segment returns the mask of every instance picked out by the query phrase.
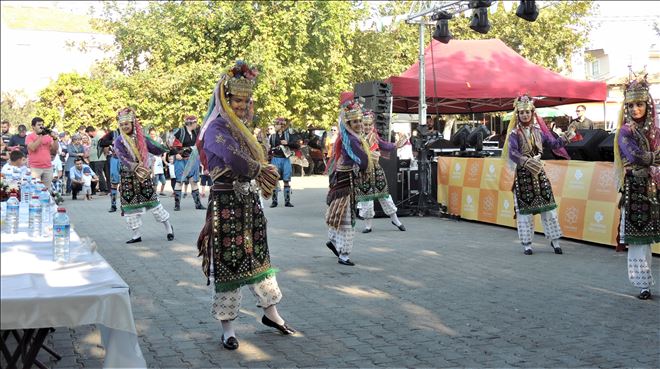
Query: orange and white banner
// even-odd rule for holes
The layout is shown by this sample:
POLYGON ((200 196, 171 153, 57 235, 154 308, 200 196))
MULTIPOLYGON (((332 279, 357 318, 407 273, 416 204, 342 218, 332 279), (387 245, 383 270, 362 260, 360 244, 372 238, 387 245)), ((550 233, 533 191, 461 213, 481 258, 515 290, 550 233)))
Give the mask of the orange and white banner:
MULTIPOLYGON (((552 160, 543 162, 546 173, 551 182, 558 207, 559 220, 565 237, 615 246, 620 213, 617 206, 619 195, 616 189, 613 162, 596 162, 552 160)), ((512 187, 514 173, 501 158, 472 158, 438 157, 438 184, 437 201, 447 207, 450 214, 458 215, 463 218, 512 227, 515 227, 512 187)), ((540 218, 537 214, 535 223, 537 232, 543 232, 540 218)), ((653 253, 660 253, 660 244, 652 245, 653 253)))

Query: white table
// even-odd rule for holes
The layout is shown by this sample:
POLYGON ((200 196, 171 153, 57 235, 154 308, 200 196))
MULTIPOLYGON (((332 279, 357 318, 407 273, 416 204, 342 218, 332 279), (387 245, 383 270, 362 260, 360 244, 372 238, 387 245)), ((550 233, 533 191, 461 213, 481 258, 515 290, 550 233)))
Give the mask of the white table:
POLYGON ((100 254, 85 249, 78 235, 72 229, 71 236, 71 262, 59 263, 52 260, 52 239, 33 239, 27 236, 27 222, 20 222, 18 234, 2 233, 0 245, 1 301, 0 330, 13 330, 55 327, 72 327, 90 324, 97 324, 101 333, 102 343, 106 350, 104 368, 147 368, 139 345, 129 297, 129 287, 100 254))

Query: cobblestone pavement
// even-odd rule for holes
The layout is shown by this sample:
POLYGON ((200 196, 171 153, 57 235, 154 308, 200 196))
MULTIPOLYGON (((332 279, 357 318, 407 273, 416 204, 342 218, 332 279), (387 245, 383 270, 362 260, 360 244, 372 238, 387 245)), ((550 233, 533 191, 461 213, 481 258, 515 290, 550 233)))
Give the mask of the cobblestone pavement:
MULTIPOLYGON (((141 347, 149 367, 170 368, 232 367, 654 367, 660 367, 660 289, 654 286, 655 300, 641 301, 634 297, 638 292, 627 280, 626 255, 610 248, 563 240, 564 255, 555 255, 543 235, 536 235, 534 256, 524 256, 514 229, 434 217, 402 217, 408 232, 400 232, 385 219, 375 219, 373 232, 367 235, 357 233, 352 259, 358 264, 354 267, 340 266, 325 245, 327 230, 324 224, 326 177, 293 178, 293 208, 266 208, 269 242, 273 264, 282 270, 277 277, 285 298, 278 307, 285 320, 300 332, 294 336, 283 336, 260 323, 262 313, 246 288, 240 316, 234 324, 241 347, 235 351, 224 350, 220 343, 221 327, 209 314, 211 292, 202 274, 195 244, 205 213, 196 209, 190 196, 182 201, 182 211, 174 213, 172 197, 161 198, 170 213, 177 239, 167 243, 162 227, 149 213, 144 216, 143 243, 125 245, 130 235, 119 213, 107 213, 109 197, 99 197, 92 201, 65 201, 77 231, 96 240, 101 253, 131 287, 132 305, 141 347)), ((97 330, 93 326, 58 329, 49 340, 64 357, 54 368, 101 367, 104 353, 97 330)), ((657 257, 653 273, 660 279, 657 257)))

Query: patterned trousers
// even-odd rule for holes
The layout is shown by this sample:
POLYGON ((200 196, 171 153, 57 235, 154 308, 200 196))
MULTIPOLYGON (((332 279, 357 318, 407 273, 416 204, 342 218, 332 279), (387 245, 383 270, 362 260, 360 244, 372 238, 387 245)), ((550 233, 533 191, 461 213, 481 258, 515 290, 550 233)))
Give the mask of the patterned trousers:
MULTIPOLYGON (((358 207, 360 216, 365 219, 372 219, 375 217, 374 204, 374 200, 359 202, 357 206, 358 207)), ((397 212, 397 208, 394 203, 390 194, 386 198, 379 198, 378 200, 385 214, 389 216, 397 212)))
POLYGON ((339 228, 335 228, 329 227, 328 232, 328 238, 333 243, 340 254, 346 257, 350 254, 352 250, 355 231, 351 223, 351 211, 350 206, 347 206, 341 221, 339 228))
MULTIPOLYGON (((144 213, 146 213, 146 208, 141 208, 139 212, 127 214, 124 217, 128 225, 131 230, 136 230, 142 227, 142 220, 141 218, 144 213)), ((160 204, 151 210, 154 217, 157 222, 164 222, 169 220, 169 213, 163 208, 162 204, 160 204)))
MULTIPOLYGON (((242 294, 240 288, 234 290, 225 292, 213 292, 211 313, 216 320, 233 320, 237 318, 242 299, 242 294)), ((274 305, 280 302, 282 295, 277 282, 275 276, 271 276, 259 282, 248 285, 250 290, 257 300, 256 307, 265 308, 274 305)))
MULTIPOLYGON (((628 276, 630 281, 633 286, 641 288, 649 288, 655 284, 652 273, 652 256, 650 244, 638 245, 634 245, 628 244, 627 262, 628 266, 628 276)), ((626 213, 624 208, 621 209, 620 234, 620 242, 625 243, 625 217, 626 213)))
MULTIPOLYGON (((530 214, 517 214, 517 229, 520 240, 523 245, 529 245, 532 243, 534 234, 534 215, 530 214)), ((556 209, 547 211, 540 214, 544 230, 545 237, 548 239, 553 240, 561 238, 562 234, 558 220, 558 217, 556 209)))

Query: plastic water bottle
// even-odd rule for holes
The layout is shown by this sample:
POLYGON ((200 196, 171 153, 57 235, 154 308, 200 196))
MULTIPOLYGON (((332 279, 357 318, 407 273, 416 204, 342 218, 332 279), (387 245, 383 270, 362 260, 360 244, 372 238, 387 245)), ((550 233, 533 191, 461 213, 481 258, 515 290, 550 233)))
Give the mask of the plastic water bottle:
POLYGON ((68 262, 70 255, 70 221, 65 208, 59 207, 57 213, 54 217, 53 222, 53 260, 56 261, 68 262))
POLYGON ((50 194, 44 186, 39 195, 39 199, 41 208, 41 236, 48 236, 51 225, 51 217, 50 194))
POLYGON ((6 206, 7 206, 6 210, 7 212, 5 221, 7 225, 6 228, 9 233, 17 233, 18 229, 19 217, 19 201, 16 193, 11 193, 6 206))
POLYGON ((26 176, 22 182, 21 189, 21 202, 28 204, 31 198, 32 194, 32 189, 31 178, 30 176, 26 176))
POLYGON ((41 204, 39 200, 39 196, 33 195, 29 203, 28 233, 30 237, 39 237, 41 234, 41 216, 42 218, 41 209, 41 204))

